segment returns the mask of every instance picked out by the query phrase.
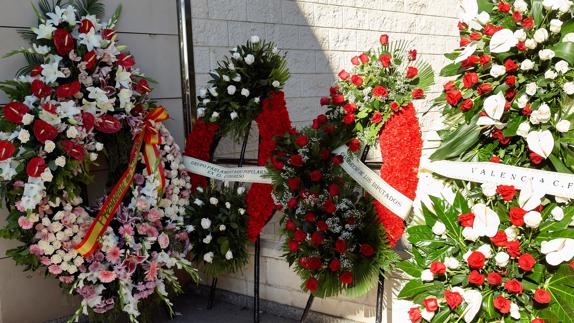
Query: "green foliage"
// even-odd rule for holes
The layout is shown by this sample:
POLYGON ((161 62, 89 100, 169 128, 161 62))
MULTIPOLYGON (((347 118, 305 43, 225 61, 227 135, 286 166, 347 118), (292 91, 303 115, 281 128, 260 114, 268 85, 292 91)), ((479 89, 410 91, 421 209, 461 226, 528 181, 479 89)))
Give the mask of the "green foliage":
POLYGON ((105 12, 105 8, 103 3, 99 0, 73 0, 69 3, 77 9, 79 14, 83 16, 88 15, 93 15, 100 19, 102 19, 105 12))

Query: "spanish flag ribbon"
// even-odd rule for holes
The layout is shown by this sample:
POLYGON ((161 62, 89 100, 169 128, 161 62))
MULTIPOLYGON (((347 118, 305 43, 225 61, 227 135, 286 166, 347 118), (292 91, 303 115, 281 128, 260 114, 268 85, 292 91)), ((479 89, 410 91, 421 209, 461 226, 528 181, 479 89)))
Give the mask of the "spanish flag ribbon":
POLYGON ((105 232, 115 213, 121 204, 124 197, 129 190, 134 179, 139 158, 139 155, 144 145, 143 154, 148 175, 157 174, 160 179, 159 192, 163 191, 165 184, 165 179, 164 170, 160 158, 160 154, 158 146, 161 142, 161 138, 157 124, 168 119, 169 116, 163 107, 160 106, 148 113, 145 118, 145 127, 136 137, 131 151, 129 164, 119 181, 115 185, 98 214, 92 223, 85 237, 79 244, 74 247, 82 256, 87 257, 91 255, 98 247, 98 240, 105 232))

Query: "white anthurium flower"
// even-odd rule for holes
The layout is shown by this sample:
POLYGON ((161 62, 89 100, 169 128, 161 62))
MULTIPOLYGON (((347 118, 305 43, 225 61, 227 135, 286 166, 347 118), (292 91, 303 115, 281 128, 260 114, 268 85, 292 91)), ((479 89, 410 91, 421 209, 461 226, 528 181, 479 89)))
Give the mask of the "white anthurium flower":
POLYGON ((464 301, 468 304, 464 315, 464 319, 466 323, 472 322, 480 310, 482 305, 483 298, 481 292, 476 290, 465 290, 463 296, 464 301))
POLYGON ((479 237, 491 237, 495 236, 498 231, 498 228, 500 224, 500 219, 497 213, 484 204, 480 203, 473 206, 472 208, 472 212, 475 216, 474 222, 472 227, 479 237))
POLYGON ((209 252, 205 254, 204 253, 203 260, 208 263, 212 263, 214 255, 214 253, 213 252, 209 252))
POLYGON ((487 116, 483 116, 478 119, 477 125, 482 126, 491 126, 493 125, 500 128, 504 126, 504 124, 500 122, 500 120, 505 110, 506 100, 502 92, 497 93, 499 94, 492 95, 485 100, 483 106, 484 111, 486 112, 487 116))
POLYGON ((507 52, 518 44, 518 41, 514 35, 513 31, 509 29, 502 29, 495 33, 492 37, 490 42, 489 47, 491 53, 503 53, 507 52))
POLYGON ((454 62, 457 63, 459 63, 465 60, 472 55, 473 55, 477 48, 477 44, 476 43, 472 43, 467 45, 455 60, 454 62))
POLYGON ((547 263, 553 266, 556 266, 564 262, 570 261, 574 256, 574 239, 566 238, 559 238, 549 241, 543 241, 541 244, 541 252, 546 255, 546 259, 547 263))
POLYGON ((520 193, 518 199, 518 203, 520 207, 526 211, 531 211, 538 207, 542 203, 542 199, 545 195, 542 191, 533 189, 532 183, 528 183, 530 184, 521 188, 520 193))
POLYGON ((459 20, 467 24, 468 26, 478 15, 478 4, 476 0, 458 0, 458 16, 459 20))
POLYGON ((230 260, 233 259, 233 254, 231 250, 228 250, 225 255, 226 260, 230 260))
POLYGON ((554 143, 554 139, 551 132, 548 130, 543 131, 533 131, 529 133, 526 139, 528 144, 529 149, 540 156, 544 158, 548 158, 553 151, 554 143))

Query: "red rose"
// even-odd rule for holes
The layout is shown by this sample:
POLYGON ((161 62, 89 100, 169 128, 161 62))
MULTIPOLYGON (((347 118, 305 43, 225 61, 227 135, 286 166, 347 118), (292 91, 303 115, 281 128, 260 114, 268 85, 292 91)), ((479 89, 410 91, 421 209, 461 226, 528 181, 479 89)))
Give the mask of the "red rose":
POLYGON ((354 103, 348 103, 343 106, 344 111, 348 114, 351 114, 355 112, 357 109, 357 105, 354 103))
POLYGON ((512 59, 507 59, 505 62, 505 66, 507 74, 508 73, 518 70, 519 65, 515 63, 512 59))
POLYGON ((348 114, 347 113, 343 119, 343 121, 346 125, 350 125, 353 124, 355 119, 355 115, 351 113, 348 114))
POLYGON ((310 277, 306 282, 305 286, 307 290, 308 290, 311 292, 315 292, 318 288, 318 281, 316 278, 312 277, 310 277))
POLYGON ((298 250, 298 246, 299 246, 298 242, 292 240, 288 242, 288 246, 291 252, 296 252, 298 250))
POLYGON ((297 207, 298 203, 297 198, 294 197, 292 198, 288 201, 287 206, 289 209, 293 209, 297 207))
POLYGON ((471 110, 474 105, 474 104, 473 100, 469 98, 464 101, 463 102, 460 107, 461 111, 465 112, 471 110))
POLYGON ((513 75, 509 76, 505 78, 505 83, 509 86, 514 86, 516 82, 516 77, 513 75))
POLYGON ((505 137, 503 134, 502 130, 498 129, 496 129, 491 133, 491 137, 496 139, 503 145, 504 145, 508 144, 511 138, 512 137, 505 137))
POLYGON ((468 279, 469 283, 479 286, 483 284, 485 279, 484 275, 475 270, 474 270, 469 274, 468 279))
MULTIPOLYGON (((515 95, 516 94, 516 90, 514 89, 507 89, 505 93, 505 97, 508 99, 512 99, 515 95)), ((510 104, 508 101, 505 106, 505 110, 509 110, 510 106, 510 104)))
POLYGON ((518 50, 523 52, 524 50, 525 52, 528 48, 527 49, 525 42, 519 41, 516 46, 518 50))
POLYGON ((445 274, 446 272, 446 267, 443 263, 439 262, 432 262, 430 266, 430 270, 433 274, 440 275, 445 274))
POLYGON ((336 271, 340 270, 341 266, 340 260, 335 258, 334 260, 333 258, 329 264, 329 268, 332 272, 336 272, 336 271))
POLYGON ((479 85, 478 90, 478 94, 481 95, 491 92, 493 90, 492 85, 488 83, 484 83, 484 84, 479 85))
POLYGON ((540 288, 536 290, 534 294, 534 299, 537 303, 542 304, 546 304, 550 303, 551 299, 551 294, 547 290, 541 289, 540 288))
POLYGON ((300 183, 300 179, 298 178, 292 178, 287 181, 287 183, 288 187, 293 191, 294 191, 298 190, 300 183))
POLYGON ((417 88, 416 88, 412 90, 411 94, 414 100, 415 99, 420 99, 424 98, 425 94, 423 89, 417 88))
POLYGON ((491 56, 487 55, 489 54, 484 54, 482 55, 481 55, 479 59, 479 63, 482 65, 484 65, 488 64, 491 60, 491 56))
POLYGON ((423 304, 425 308, 428 312, 433 312, 437 311, 439 307, 437 299, 434 297, 430 297, 428 298, 423 300, 423 304))
POLYGON ((360 247, 360 252, 363 256, 370 257, 374 255, 375 251, 374 249, 371 245, 367 244, 361 244, 360 247))
POLYGON ((391 110, 396 112, 397 111, 398 111, 400 107, 399 106, 397 102, 391 102, 390 106, 391 110))
POLYGON ((365 53, 362 53, 359 57, 360 61, 363 63, 367 63, 369 60, 368 54, 367 56, 365 53))
POLYGON ((356 138, 352 138, 347 144, 347 145, 352 152, 357 152, 360 148, 361 145, 359 140, 356 138))
POLYGON ((349 78, 350 74, 346 71, 344 69, 342 70, 338 73, 338 77, 342 80, 347 80, 349 78))
POLYGON ((339 165, 343 163, 343 157, 340 155, 336 155, 332 157, 332 161, 334 165, 339 165))
POLYGON ((386 68, 390 66, 391 64, 391 55, 389 54, 382 54, 379 58, 379 60, 383 66, 384 67, 386 68))
POLYGON ((95 66, 97 62, 97 56, 96 52, 92 50, 88 52, 84 55, 83 60, 86 64, 86 69, 89 70, 93 69, 95 66))
POLYGON ((417 56, 417 50, 415 49, 411 50, 409 50, 408 55, 408 59, 409 61, 413 61, 416 60, 417 56))
POLYGON ((483 253, 482 253, 478 251, 473 251, 467 260, 468 264, 471 268, 477 269, 481 269, 484 267, 485 259, 486 259, 483 253))
POLYGON ((294 235, 294 239, 299 242, 305 241, 307 234, 301 229, 299 229, 295 231, 294 235))
POLYGON ((491 162, 496 163, 500 163, 501 160, 500 157, 499 157, 495 155, 494 155, 488 160, 491 162))
POLYGON ((478 74, 474 72, 466 72, 463 77, 463 86, 468 89, 469 88, 473 87, 474 85, 478 83, 479 79, 478 74))
POLYGON ((274 168, 278 170, 282 170, 284 167, 284 163, 274 158, 271 158, 271 162, 274 168))
POLYGON ((453 292, 449 290, 445 290, 444 295, 444 297, 451 310, 453 310, 459 306, 462 303, 463 299, 460 293, 458 292, 453 292))
POLYGON ((288 219, 288 221, 286 223, 286 229, 290 231, 295 231, 296 227, 296 226, 293 220, 292 219, 288 219))
POLYGON ((446 99, 448 103, 452 106, 457 106, 459 102, 462 98, 462 94, 461 91, 457 90, 452 90, 446 93, 446 99))
POLYGON ((536 262, 535 258, 531 255, 527 253, 522 255, 518 258, 518 264, 521 269, 525 271, 531 271, 536 263, 536 262))
POLYGON ((483 30, 484 34, 489 35, 487 36, 492 36, 496 31, 496 27, 490 23, 488 23, 484 28, 483 30))
POLYGON ((294 154, 296 155, 292 155, 289 159, 289 164, 290 164, 295 167, 300 167, 302 166, 304 162, 302 156, 298 154, 294 154))
POLYGON ((519 294, 523 292, 523 288, 521 283, 517 280, 515 279, 511 279, 513 280, 509 280, 504 283, 504 289, 511 293, 519 294))
POLYGON ((347 241, 338 239, 335 243, 335 249, 337 252, 342 254, 346 252, 347 249, 346 242, 347 241))
POLYGON ((64 29, 58 28, 53 35, 53 42, 55 46, 57 53, 61 56, 65 56, 74 49, 75 45, 72 37, 70 33, 64 29))
POLYGON ((320 181, 322 177, 321 172, 320 170, 314 170, 309 173, 309 178, 310 176, 311 181, 316 182, 320 181))
POLYGON ((384 97, 388 96, 388 92, 386 88, 384 86, 378 85, 373 88, 373 96, 376 97, 384 97))
POLYGON ((494 299, 493 304, 496 309, 501 313, 504 314, 508 314, 510 311, 510 307, 511 303, 510 300, 507 299, 501 295, 494 299))
POLYGON ((508 240, 507 241, 507 236, 505 232, 506 231, 499 231, 495 234, 496 235, 490 238, 490 239, 495 246, 500 247, 504 247, 506 244, 508 240))
POLYGON ((470 38, 462 37, 461 37, 459 42, 459 46, 462 47, 464 47, 468 45, 471 41, 471 39, 470 38))
POLYGON ((343 105, 345 101, 344 96, 339 94, 340 95, 336 95, 332 96, 332 100, 333 104, 338 106, 343 105))
POLYGON ((58 129, 44 121, 40 119, 36 119, 34 122, 33 127, 33 132, 38 141, 43 144, 48 140, 52 140, 56 138, 58 134, 58 129))
POLYGON ((135 65, 135 60, 133 57, 133 55, 124 53, 121 53, 115 57, 117 58, 116 64, 123 67, 128 70, 133 66, 135 65))
POLYGON ((22 124, 22 119, 24 115, 30 111, 30 109, 24 104, 20 102, 11 102, 7 104, 3 107, 3 110, 4 118, 9 121, 16 124, 22 124))
POLYGON ((381 113, 377 111, 377 112, 374 113, 371 119, 371 123, 376 124, 380 123, 382 121, 382 117, 381 113))
POLYGON ((112 134, 117 132, 122 129, 121 128, 121 122, 117 119, 110 115, 106 114, 96 120, 95 125, 96 130, 100 131, 100 132, 108 134, 112 134))
POLYGON ((145 94, 151 92, 151 89, 147 80, 142 78, 134 85, 135 90, 142 94, 145 94))
POLYGON ((352 56, 351 63, 354 65, 360 65, 359 57, 355 56, 353 58, 352 56))
POLYGON ((531 323, 545 323, 545 322, 544 320, 539 318, 536 318, 532 320, 531 323))
POLYGON ((353 280, 353 276, 351 272, 347 271, 345 271, 339 276, 339 280, 345 285, 347 285, 351 284, 353 280))
POLYGON ((520 242, 518 241, 509 241, 506 243, 506 247, 507 251, 511 257, 519 257, 521 253, 520 248, 520 242))
POLYGON ((448 92, 456 89, 455 83, 453 81, 449 81, 443 85, 443 88, 445 92, 448 92))
POLYGON ((320 105, 323 106, 329 105, 331 100, 329 97, 321 97, 320 101, 320 105))
POLYGON ((490 285, 494 285, 496 286, 501 284, 502 282, 502 277, 500 274, 493 272, 492 272, 488 274, 487 279, 490 285))
POLYGON ((512 224, 519 227, 524 225, 525 224, 524 220, 524 216, 527 212, 521 208, 517 207, 514 207, 509 210, 509 219, 512 224))
POLYGON ((511 5, 507 3, 503 2, 502 2, 498 4, 498 9, 502 12, 509 12, 511 8, 511 5))
POLYGON ((525 116, 530 116, 532 112, 531 106, 530 105, 526 105, 521 111, 521 114, 525 116))
POLYGON ((314 245, 318 246, 322 244, 324 241, 324 236, 318 232, 314 232, 311 236, 311 241, 314 245))
POLYGON ((298 146, 302 147, 308 144, 309 141, 307 136, 303 135, 301 135, 295 139, 295 142, 298 146))
POLYGON ((80 161, 84 159, 85 151, 83 146, 79 144, 77 144, 69 140, 66 140, 62 141, 62 146, 65 152, 72 158, 80 161))
POLYGON ((328 189, 330 196, 335 196, 339 195, 340 191, 340 190, 337 184, 331 183, 328 187, 328 189))
POLYGON ((476 55, 472 55, 469 57, 461 63, 461 66, 467 68, 468 68, 472 67, 480 62, 480 57, 476 55))
POLYGON ((529 157, 532 163, 537 165, 541 163, 543 159, 543 157, 539 155, 534 152, 531 151, 529 155, 529 157))
POLYGON ((41 80, 35 79, 37 80, 32 81, 31 86, 32 93, 38 98, 42 99, 42 98, 50 96, 52 91, 51 87, 47 85, 43 82, 41 80))
POLYGON ((519 23, 522 19, 522 14, 520 12, 516 11, 515 10, 512 14, 512 19, 517 23, 519 23))
POLYGON ((472 227, 474 223, 475 215, 472 213, 464 213, 459 215, 458 220, 461 226, 464 227, 472 227))
POLYGON ((408 311, 409 317, 412 323, 420 322, 422 319, 422 315, 420 309, 417 307, 413 307, 408 311))
POLYGON ((357 87, 362 85, 363 83, 363 78, 357 75, 352 75, 351 78, 351 83, 352 83, 357 86, 357 87))
POLYGON ((102 38, 106 40, 110 40, 116 35, 116 31, 112 29, 103 29, 101 32, 101 34, 102 38))
POLYGON ((482 36, 481 33, 477 32, 474 32, 470 34, 470 38, 471 40, 475 40, 476 41, 481 40, 482 36))
POLYGON ((57 97, 61 98, 72 97, 77 94, 80 90, 81 87, 80 82, 79 83, 78 81, 67 84, 60 85, 56 90, 56 93, 57 97))
POLYGON ((389 36, 386 34, 382 34, 379 39, 381 44, 383 45, 387 45, 389 42, 389 36))
POLYGON ((514 197, 516 193, 516 190, 514 186, 510 185, 498 185, 496 191, 499 195, 500 194, 505 201, 511 201, 514 197))
POLYGON ((2 161, 6 160, 14 155, 15 151, 15 146, 10 142, 6 140, 0 140, 0 161, 2 161))
POLYGON ((466 30, 468 28, 467 24, 460 21, 457 24, 457 28, 461 31, 466 30))
POLYGON ((83 19, 81 22, 79 30, 80 33, 88 33, 93 27, 94 29, 94 24, 88 19, 83 19))
POLYGON ((406 77, 410 79, 411 79, 417 76, 418 74, 418 69, 416 67, 410 66, 408 68, 407 66, 407 70, 406 77))
POLYGON ((310 212, 308 212, 305 216, 305 218, 304 216, 305 221, 309 222, 313 222, 315 221, 315 217, 314 213, 310 212))
POLYGON ((322 205, 323 210, 327 213, 329 214, 333 214, 336 210, 335 204, 331 201, 333 200, 327 199, 322 205))
POLYGON ((533 28, 534 24, 534 21, 533 16, 530 16, 522 20, 522 27, 528 29, 529 29, 533 28))
POLYGON ((329 88, 329 91, 330 95, 334 95, 339 94, 339 89, 340 89, 338 85, 334 85, 329 88))
POLYGON ((31 177, 40 177, 41 175, 48 166, 45 162, 43 158, 39 157, 32 157, 28 162, 26 168, 27 175, 31 177))

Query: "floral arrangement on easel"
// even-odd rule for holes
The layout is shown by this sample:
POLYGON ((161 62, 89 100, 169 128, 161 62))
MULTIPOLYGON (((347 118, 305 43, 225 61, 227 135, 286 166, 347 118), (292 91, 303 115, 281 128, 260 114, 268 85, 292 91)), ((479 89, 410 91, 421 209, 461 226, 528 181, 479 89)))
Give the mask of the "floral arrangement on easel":
POLYGON ((197 273, 186 259, 189 243, 183 216, 190 192, 189 178, 183 168, 181 154, 171 135, 161 123, 169 117, 164 109, 149 100, 150 86, 147 79, 135 66, 135 60, 125 47, 118 44, 115 30, 121 9, 117 9, 108 23, 99 19, 103 12, 103 5, 97 1, 72 1, 68 4, 59 1, 40 1, 38 8, 34 7, 40 25, 21 33, 31 40, 32 48, 13 51, 9 55, 24 55, 30 65, 21 69, 16 80, 0 82, 0 87, 12 101, 2 107, 0 115, 0 169, 1 193, 9 211, 5 226, 0 230, 0 237, 19 240, 23 245, 7 251, 7 255, 29 270, 44 269, 48 275, 58 279, 65 292, 81 296, 81 305, 72 320, 77 319, 83 314, 97 320, 114 321, 123 315, 135 322, 151 303, 160 300, 173 313, 169 295, 182 290, 173 270, 182 268, 197 279, 197 273), (86 185, 93 181, 89 168, 107 160, 110 167, 109 195, 97 200, 93 206, 88 206, 86 185), (134 148, 125 151, 126 145, 134 148))

